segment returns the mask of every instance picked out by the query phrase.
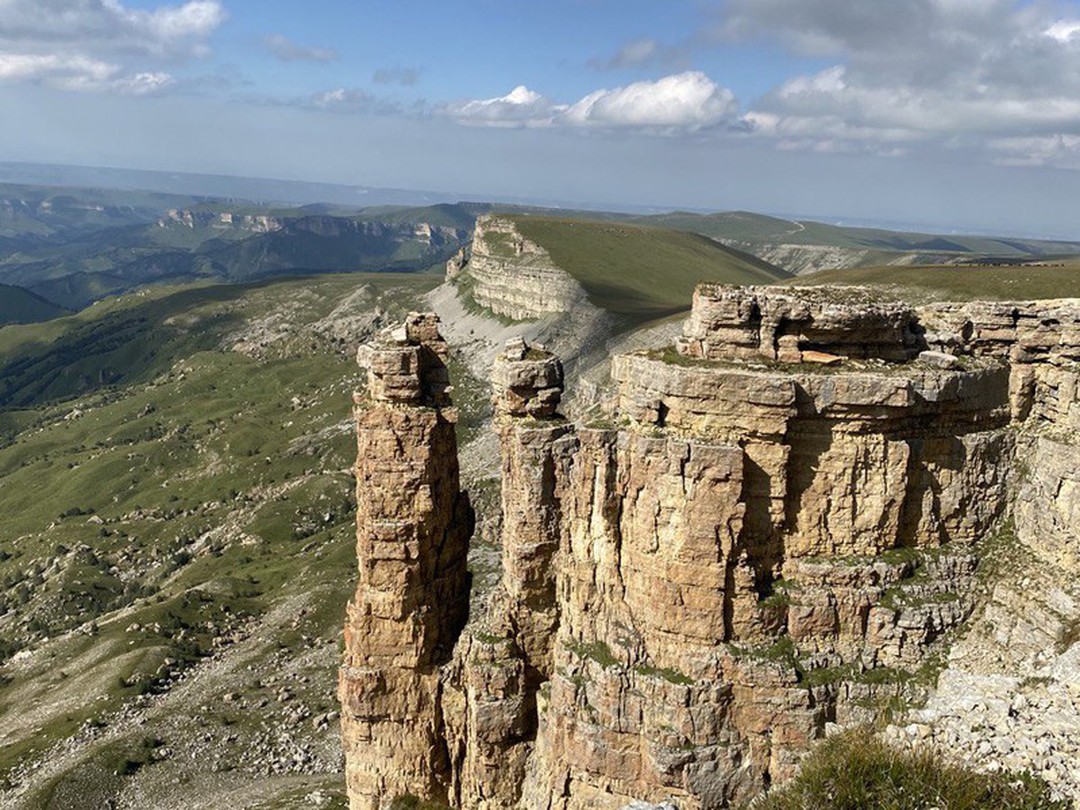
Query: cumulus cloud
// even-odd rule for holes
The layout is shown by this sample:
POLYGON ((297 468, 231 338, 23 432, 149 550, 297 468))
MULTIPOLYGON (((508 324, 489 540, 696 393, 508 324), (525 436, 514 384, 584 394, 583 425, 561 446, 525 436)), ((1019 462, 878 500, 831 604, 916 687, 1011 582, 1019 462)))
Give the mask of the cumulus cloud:
POLYGON ((737 117, 738 105, 732 91, 718 85, 701 72, 689 71, 650 81, 643 81, 612 89, 599 89, 571 104, 557 103, 523 86, 519 86, 503 97, 459 102, 448 106, 445 111, 460 123, 473 126, 530 127, 588 127, 612 129, 634 129, 668 133, 691 132, 732 122, 737 117))
POLYGON ((565 111, 565 119, 573 123, 625 127, 653 127, 696 130, 734 118, 738 107, 733 92, 716 84, 703 73, 692 71, 665 77, 656 81, 642 81, 612 90, 599 90, 587 96, 565 111))
POLYGON ((208 54, 207 38, 224 22, 225 12, 220 0, 190 0, 177 5, 160 5, 149 9, 128 7, 120 0, 0 0, 0 81, 30 81, 73 90, 108 90, 136 94, 155 92, 174 83, 170 75, 159 68, 208 54))
POLYGON ((304 61, 327 62, 336 60, 338 55, 335 49, 328 48, 305 46, 298 45, 282 34, 271 34, 263 38, 263 43, 267 50, 280 61, 287 62, 304 61))
POLYGON ((901 10, 889 0, 728 0, 721 22, 709 32, 714 42, 779 41, 796 54, 832 61, 834 65, 815 73, 794 77, 761 98, 745 119, 748 129, 789 148, 877 150, 881 153, 901 153, 912 143, 962 144, 1003 151, 1010 160, 1030 160, 1050 164, 1071 152, 1061 145, 1080 133, 1080 19, 1059 16, 1060 6, 1003 0, 910 0, 901 10))
POLYGON ((504 127, 529 126, 548 126, 552 124, 556 116, 566 109, 565 105, 561 106, 521 84, 504 96, 487 99, 462 101, 453 103, 447 106, 446 111, 458 122, 466 125, 504 127))

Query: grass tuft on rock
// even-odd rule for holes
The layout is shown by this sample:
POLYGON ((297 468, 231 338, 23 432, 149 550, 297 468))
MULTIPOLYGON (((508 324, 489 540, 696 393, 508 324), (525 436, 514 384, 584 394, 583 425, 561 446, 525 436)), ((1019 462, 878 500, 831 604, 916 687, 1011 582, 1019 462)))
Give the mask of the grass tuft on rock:
POLYGON ((1068 810, 1068 802, 1052 800, 1047 783, 1025 773, 980 773, 950 761, 940 752, 929 749, 913 751, 896 748, 864 728, 837 735, 823 742, 805 761, 795 779, 748 805, 754 810, 930 810, 1068 810))

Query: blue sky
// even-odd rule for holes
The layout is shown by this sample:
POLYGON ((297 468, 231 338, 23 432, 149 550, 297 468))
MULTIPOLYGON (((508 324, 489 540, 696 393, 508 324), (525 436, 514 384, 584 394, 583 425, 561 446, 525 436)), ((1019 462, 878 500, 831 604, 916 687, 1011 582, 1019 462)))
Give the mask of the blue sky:
POLYGON ((456 192, 473 199, 494 195, 588 203, 752 210, 850 220, 856 219, 1080 237, 1080 3, 1051 0, 656 0, 457 0, 310 0, 306 3, 233 0, 0 0, 0 159, 276 177, 456 192))

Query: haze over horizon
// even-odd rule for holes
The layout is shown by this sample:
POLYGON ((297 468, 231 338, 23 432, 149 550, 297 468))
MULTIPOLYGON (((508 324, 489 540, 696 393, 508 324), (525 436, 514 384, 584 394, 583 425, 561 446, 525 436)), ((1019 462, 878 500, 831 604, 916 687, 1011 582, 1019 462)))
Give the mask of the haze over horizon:
POLYGON ((383 4, 330 0, 305 8, 240 0, 0 0, 0 99, 8 124, 0 133, 0 160, 206 173, 453 192, 476 198, 532 198, 592 204, 802 213, 820 218, 927 224, 937 227, 1080 238, 1080 2, 924 0, 898 6, 878 0, 738 0, 664 3, 563 0, 513 7, 487 0, 383 4))

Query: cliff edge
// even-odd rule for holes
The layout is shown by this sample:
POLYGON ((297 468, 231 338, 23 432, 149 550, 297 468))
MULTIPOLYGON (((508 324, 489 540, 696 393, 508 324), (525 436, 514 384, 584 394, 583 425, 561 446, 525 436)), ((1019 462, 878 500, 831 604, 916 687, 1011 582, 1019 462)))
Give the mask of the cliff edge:
MULTIPOLYGON (((433 317, 411 315, 396 344, 364 350, 370 393, 358 398, 358 549, 362 579, 349 613, 341 691, 350 797, 354 810, 386 809, 396 797, 412 796, 461 808, 617 809, 638 800, 669 801, 682 810, 734 807, 791 776, 811 744, 836 726, 858 725, 930 698, 914 737, 961 735, 932 687, 961 671, 950 649, 963 651, 990 610, 1010 652, 995 662, 1000 670, 1037 661, 1049 696, 1068 693, 1080 619, 1072 577, 1077 565, 1077 362, 1080 358, 1080 301, 942 305, 917 309, 858 289, 700 286, 682 336, 671 349, 626 354, 613 360, 618 405, 606 419, 578 425, 559 416, 564 374, 556 356, 514 341, 494 364, 493 387, 503 475, 502 582, 482 615, 464 617, 470 587, 462 565, 471 519, 457 485, 454 443, 439 425, 452 423, 441 369, 432 395, 419 356, 446 352, 433 317), (1047 577, 1038 619, 1025 618, 1000 561, 1024 558, 1047 577)), ((1063 795, 1080 796, 1080 775, 1048 753, 1038 764, 1063 795)), ((1080 730, 1075 710, 1060 721, 1080 730)), ((972 676, 996 680, 986 666, 972 676)))

